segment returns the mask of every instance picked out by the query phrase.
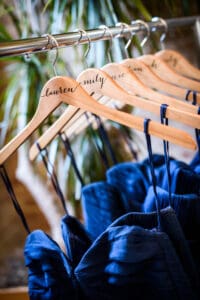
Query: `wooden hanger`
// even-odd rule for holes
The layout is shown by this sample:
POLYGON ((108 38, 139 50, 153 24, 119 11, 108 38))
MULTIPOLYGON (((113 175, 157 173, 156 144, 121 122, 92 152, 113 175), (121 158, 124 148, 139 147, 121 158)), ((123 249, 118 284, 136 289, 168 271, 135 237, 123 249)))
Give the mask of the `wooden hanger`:
MULTIPOLYGON (((130 59, 126 59, 121 62, 124 65, 131 69, 140 80, 146 85, 150 87, 159 91, 161 91, 167 94, 178 98, 182 100, 184 100, 186 96, 187 90, 183 88, 181 88, 165 81, 152 72, 152 70, 140 60, 138 59, 132 58, 130 59)), ((193 112, 197 111, 195 107, 192 108, 192 104, 189 112, 193 112)), ((193 98, 191 94, 190 94, 188 100, 193 102, 193 98)), ((187 103, 181 102, 183 106, 187 105, 189 110, 189 104, 187 103)), ((197 97, 199 102, 200 98, 198 95, 197 97)))
MULTIPOLYGON (((107 96, 107 97, 119 100, 123 103, 138 107, 144 110, 152 112, 155 114, 160 115, 160 105, 151 101, 146 100, 135 96, 130 95, 115 82, 112 79, 107 73, 97 69, 87 69, 80 74, 77 79, 80 83, 87 91, 90 94, 96 93, 100 96, 107 96)), ((39 140, 40 145, 42 149, 45 148, 58 133, 64 131, 66 132, 76 119, 80 117, 84 112, 84 110, 82 110, 71 120, 72 122, 68 124, 68 118, 68 112, 64 113, 56 122, 52 127, 52 132, 50 128, 39 140), (64 130, 61 129, 65 126, 64 130), (67 124, 67 127, 64 125, 67 124)), ((175 109, 172 107, 168 107, 167 110, 166 116, 171 119, 184 123, 195 128, 200 127, 200 116, 196 114, 189 113, 175 109)), ((37 147, 33 145, 30 151, 30 159, 32 160, 36 158, 39 153, 37 147)), ((131 84, 127 84, 127 80, 124 81, 125 87, 131 89, 131 84)), ((118 77, 124 78, 125 73, 120 73, 118 77)), ((196 107, 186 104, 194 109, 196 107)), ((114 63, 113 68, 117 71, 114 63)), ((108 65, 112 67, 112 64, 108 65)), ((126 69, 122 71, 126 72, 126 69)), ((115 76, 117 74, 115 71, 115 76)), ((71 130, 72 135, 73 130, 71 130)))
MULTIPOLYGON (((163 61, 169 66, 171 70, 173 70, 181 75, 188 77, 192 79, 200 80, 200 70, 192 65, 185 57, 175 50, 165 49, 153 54, 158 57, 163 61)), ((152 18, 153 23, 155 20, 155 22, 159 21, 163 27, 164 31, 160 36, 160 40, 161 44, 165 39, 167 34, 168 29, 168 25, 166 21, 164 19, 157 17, 152 18)), ((146 22, 147 29, 148 27, 148 33, 150 30, 146 22)), ((196 89, 190 88, 194 90, 196 89)))
MULTIPOLYGON (((23 130, 4 147, 0 151, 0 164, 2 164, 17 150, 20 145, 24 143, 27 139, 39 126, 62 102, 82 109, 111 120, 143 132, 144 119, 140 117, 129 115, 129 114, 111 109, 97 102, 82 88, 78 82, 71 78, 58 76, 49 80, 42 89, 37 110, 33 118, 23 130)), ((187 148, 196 149, 196 144, 192 137, 184 131, 167 126, 151 121, 149 125, 149 134, 154 135, 160 138, 187 148)), ((99 83, 100 78, 94 78, 99 83)), ((100 86, 105 83, 100 81, 100 86)), ((90 85, 90 81, 84 84, 90 85)), ((83 75, 82 78, 84 80, 83 75)))
POLYGON ((166 95, 163 95, 149 88, 149 87, 142 83, 142 82, 135 74, 132 70, 132 69, 127 67, 126 63, 122 64, 113 63, 105 65, 102 69, 101 67, 101 69, 110 75, 113 79, 117 81, 118 84, 126 90, 128 90, 131 94, 138 95, 141 97, 148 99, 161 104, 164 103, 182 111, 188 112, 196 114, 197 112, 197 107, 192 106, 191 104, 185 103, 182 102, 166 95))
POLYGON ((199 92, 200 92, 200 84, 196 81, 185 77, 180 75, 174 71, 163 61, 158 57, 153 55, 144 55, 140 57, 139 56, 138 60, 142 60, 157 76, 164 80, 173 84, 181 87, 199 92))
POLYGON ((174 50, 169 49, 165 49, 160 51, 159 51, 154 54, 162 60, 175 71, 180 74, 187 77, 195 79, 200 81, 200 70, 194 66, 182 55, 178 52, 174 50))
MULTIPOLYGON (((78 117, 79 119, 84 112, 84 111, 79 110, 77 113, 69 123, 68 120, 68 112, 66 111, 55 124, 51 126, 52 130, 49 129, 41 138, 40 136, 39 142, 42 148, 47 146, 50 142, 58 133, 58 132, 63 131, 63 126, 66 122, 67 124, 64 129, 65 132, 69 134, 69 130, 70 131, 71 135, 75 129, 76 131, 76 126, 75 126, 73 121, 76 121, 78 117), (72 126, 74 126, 74 127, 73 129, 72 126)), ((145 86, 141 83, 139 86, 139 81, 136 76, 135 77, 132 73, 132 77, 130 76, 132 80, 132 82, 134 78, 136 83, 134 86, 137 90, 137 94, 138 92, 138 86, 140 87, 139 91, 140 93, 144 90, 145 86)), ((30 158, 33 159, 37 156, 38 152, 38 151, 35 145, 33 145, 30 151, 30 158)), ((150 90, 151 91, 146 91, 146 96, 148 95, 149 97, 150 92, 155 93, 154 91, 150 90)), ((122 71, 127 71, 124 73, 130 73, 131 76, 131 72, 126 68, 127 69, 122 71)), ((104 28, 106 30, 108 29, 105 25, 104 28)), ((155 95, 152 95, 152 98, 155 98, 155 95)), ((88 40, 90 44, 90 40, 88 38, 88 40)), ((86 127, 83 125, 82 123, 82 127, 86 127)), ((177 101, 179 105, 180 105, 178 101, 177 101)), ((80 80, 80 75, 79 78, 80 80)), ((102 89, 101 92, 102 94, 102 89)))
MULTIPOLYGON (((175 85, 187 88, 188 90, 192 90, 198 92, 200 92, 200 84, 196 81, 183 76, 179 74, 175 71, 163 60, 157 55, 144 55, 139 58, 139 59, 143 60, 143 62, 149 66, 155 74, 157 74, 159 77, 168 82, 170 82, 175 85)), ((160 37, 160 41, 161 43, 165 40, 167 33, 168 29, 168 25, 166 21, 163 19, 159 17, 155 17, 150 21, 154 22, 158 22, 159 21, 163 27, 164 30, 160 37)), ((200 93, 198 96, 197 103, 200 103, 200 93)), ((154 31, 156 30, 156 26, 155 28, 153 27, 154 31)))
MULTIPOLYGON (((76 121, 81 119, 79 118, 84 118, 84 123, 81 124, 81 130, 83 130, 88 126, 88 122, 92 122, 94 118, 95 117, 93 117, 89 115, 90 120, 86 120, 84 115, 85 111, 82 109, 76 107, 70 106, 64 111, 64 112, 43 134, 37 141, 39 144, 41 149, 42 149, 46 148, 55 137, 60 133, 65 133, 69 138, 77 131, 77 127, 80 123, 77 125, 76 121)), ((31 161, 35 160, 39 153, 40 152, 36 144, 33 144, 30 149, 29 152, 29 157, 31 161)), ((108 102, 104 100, 103 103, 104 103, 108 102)))

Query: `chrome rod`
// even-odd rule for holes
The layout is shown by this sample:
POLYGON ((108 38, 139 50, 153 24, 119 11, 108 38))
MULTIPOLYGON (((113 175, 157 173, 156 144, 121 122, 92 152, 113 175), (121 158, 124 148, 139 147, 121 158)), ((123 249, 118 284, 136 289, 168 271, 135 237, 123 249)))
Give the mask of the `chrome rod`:
MULTIPOLYGON (((80 39, 80 32, 74 32, 52 35, 57 41, 59 48, 75 45, 76 43, 83 44, 88 43, 88 36, 92 43, 101 40, 107 40, 111 38, 111 33, 114 38, 124 37, 131 33, 146 32, 146 28, 141 24, 135 23, 137 24, 132 23, 129 27, 123 27, 123 29, 117 26, 109 27, 109 31, 104 29, 97 29, 87 30, 86 33, 82 33, 82 38, 80 39)), ((30 38, 26 39, 16 40, 5 42, 0 42, 0 57, 17 56, 27 54, 31 54, 35 53, 48 51, 52 49, 48 43, 48 38, 43 36, 42 37, 30 38)), ((186 17, 170 19, 165 20, 168 26, 168 30, 173 29, 177 27, 195 25, 196 21, 200 20, 200 16, 194 16, 190 17, 186 17)), ((151 31, 155 31, 155 28, 159 30, 163 30, 163 24, 158 21, 154 22, 148 22, 151 31)))

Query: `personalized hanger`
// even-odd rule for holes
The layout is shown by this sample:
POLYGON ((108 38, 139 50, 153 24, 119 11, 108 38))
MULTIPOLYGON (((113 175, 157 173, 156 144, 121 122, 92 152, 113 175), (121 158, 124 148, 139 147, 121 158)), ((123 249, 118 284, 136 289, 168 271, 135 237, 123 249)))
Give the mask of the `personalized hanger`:
MULTIPOLYGON (((85 112, 84 110, 76 107, 70 106, 64 111, 64 112, 45 132, 41 137, 37 140, 39 144, 41 149, 45 149, 56 136, 60 133, 65 133, 65 135, 69 138, 72 136, 77 134, 84 130, 88 125, 88 123, 93 123, 93 121, 95 125, 95 120, 94 116, 90 115, 88 120, 87 118, 86 120, 85 112)), ((29 153, 29 157, 31 161, 35 160, 38 155, 39 155, 39 151, 37 145, 34 143, 31 147, 29 153)), ((109 101, 104 99, 104 101, 102 101, 102 105, 109 101)))
MULTIPOLYGON (((42 90, 37 111, 32 119, 27 126, 0 151, 0 164, 3 164, 6 160, 35 130, 47 118, 50 113, 56 109, 59 105, 63 103, 72 105, 76 107, 103 117, 143 132, 143 125, 144 119, 140 117, 131 115, 123 112, 117 111, 99 103, 92 98, 81 86, 76 80, 66 77, 57 76, 49 80, 45 85, 42 90)), ((158 122, 151 121, 149 125, 149 134, 153 135, 184 147, 192 149, 196 149, 196 144, 191 136, 182 130, 177 129, 157 123, 158 122)), ((100 85, 102 85, 101 81, 100 85)))
MULTIPOLYGON (((174 71, 163 61, 157 56, 151 55, 144 55, 138 58, 138 59, 143 61, 157 76, 166 81, 178 86, 200 92, 200 85, 197 81, 193 80, 190 79, 180 75, 174 71)), ((200 103, 200 95, 198 95, 198 103, 200 103)))
MULTIPOLYGON (((4 147, 0 151, 0 165, 4 163, 18 148, 22 144, 28 139, 28 138, 40 125, 59 105, 63 103, 72 105, 76 107, 103 117, 143 132, 143 127, 144 119, 140 117, 130 115, 126 113, 114 110, 103 105, 94 100, 81 86, 76 80, 66 77, 57 76, 49 80, 45 85, 42 90, 39 101, 39 104, 36 112, 32 119, 23 130, 4 147)), ((196 145, 192 137, 184 131, 167 126, 151 121, 149 125, 149 134, 154 135, 160 138, 190 149, 195 149, 196 145)), ((100 90, 104 83, 100 77, 96 77, 93 81, 100 83, 100 90)), ((82 85, 91 84, 87 81, 89 79, 83 75, 82 80, 86 80, 82 85)))
MULTIPOLYGON (((97 69, 88 69, 80 74, 77 79, 83 87, 85 87, 90 94, 98 94, 101 96, 106 96, 110 98, 114 98, 123 102, 124 103, 137 106, 148 111, 150 111, 160 115, 160 107, 157 103, 149 102, 140 98, 134 97, 126 92, 112 80, 112 78, 102 71, 97 69)), ((54 129, 56 128, 52 136, 49 129, 49 132, 52 139, 63 127, 64 122, 66 122, 66 115, 60 117, 61 121, 57 121, 54 129)), ((174 118, 172 119, 180 120, 180 112, 172 109, 168 108, 169 117, 174 118)), ((194 117, 189 114, 184 116, 185 120, 191 124, 191 120, 196 118, 195 122, 195 127, 199 125, 199 118, 196 114, 194 117)), ((42 138, 40 138, 40 146, 41 144, 45 147, 51 140, 47 134, 42 138)), ((34 159, 37 154, 36 147, 32 147, 30 154, 30 158, 34 159)), ((100 104, 96 102, 96 105, 102 105, 100 104)), ((104 107, 108 109, 105 105, 104 107)))
MULTIPOLYGON (((131 69, 140 80, 146 85, 153 89, 155 89, 158 91, 160 91, 177 98, 181 100, 185 99, 187 93, 187 89, 181 88, 165 81, 152 72, 152 70, 140 60, 139 60, 135 58, 130 58, 132 59, 126 59, 122 61, 122 65, 126 66, 131 69)), ((182 101, 181 104, 183 105, 182 108, 187 104, 187 106, 190 112, 195 112, 195 108, 189 108, 189 106, 193 106, 186 103, 182 101)), ((193 98, 192 95, 190 95, 188 100, 193 102, 193 98)))
MULTIPOLYGON (((166 63, 172 69, 179 74, 193 79, 200 80, 200 70, 196 67, 191 64, 182 54, 177 51, 169 49, 165 49, 153 54, 157 56, 166 63)), ((156 17, 156 19, 154 18, 155 21, 160 21, 162 25, 163 23, 164 28, 164 32, 161 37, 160 40, 164 41, 165 38, 168 30, 168 26, 166 21, 164 19, 156 17)))
POLYGON ((175 71, 180 74, 187 77, 195 79, 200 81, 200 70, 191 64, 185 57, 175 50, 166 49, 153 54, 157 56, 166 63, 175 71))
MULTIPOLYGON (((183 103, 171 97, 165 95, 161 95, 161 94, 151 89, 147 86, 137 77, 133 71, 124 64, 110 63, 101 68, 102 70, 109 74, 120 86, 128 90, 132 94, 157 102, 161 104, 164 103, 178 109, 196 114, 198 108, 191 107, 191 104, 183 103)), ((148 38, 148 33, 146 38, 145 37, 141 43, 143 47, 148 38)), ((130 44, 131 38, 130 38, 125 46, 125 51, 130 44)), ((145 24, 143 25, 147 26, 145 22, 139 20, 134 22, 145 24)), ((125 26, 130 27, 127 23, 121 23, 125 26)), ((113 37, 111 33, 111 42, 113 37)), ((105 28, 109 30, 108 26, 105 28)))
MULTIPOLYGON (((59 133, 65 133, 65 135, 69 137, 74 133, 74 135, 77 130, 77 126, 79 125, 80 125, 80 119, 82 119, 84 123, 81 124, 81 130, 83 130, 88 126, 89 122, 93 122, 94 118, 93 116, 88 114, 89 119, 85 119, 85 111, 81 109, 75 107, 69 106, 65 111, 60 117, 59 119, 52 124, 38 140, 41 149, 45 149, 48 145, 58 134, 59 133), (78 121, 79 124, 77 125, 77 121, 78 121)), ((29 156, 30 160, 33 160, 38 156, 39 152, 38 148, 36 144, 33 144, 31 148, 30 147, 29 156)), ((82 37, 82 34, 85 33, 88 39, 88 47, 84 55, 84 59, 86 60, 87 56, 89 53, 90 48, 90 44, 91 42, 89 37, 86 32, 82 29, 78 29, 79 33, 80 33, 80 37, 77 43, 78 44, 82 37)), ((103 104, 110 102, 110 100, 108 99, 102 99, 101 97, 100 102, 103 104)))
MULTIPOLYGON (((163 92, 168 95, 184 100, 186 96, 187 92, 187 90, 165 81, 158 76, 144 63, 140 60, 135 58, 130 58, 132 59, 126 59, 121 62, 124 66, 126 66, 131 69, 138 78, 147 86, 158 91, 163 92)), ((146 42, 150 34, 150 29, 147 23, 146 23, 142 21, 143 26, 145 26, 147 30, 147 33, 145 42, 146 42)), ((195 108, 189 108, 188 103, 187 106, 190 112, 195 112, 195 108)), ((190 95, 188 99, 189 101, 193 101, 193 98, 191 94, 190 95)), ((181 103, 183 104, 182 109, 183 107, 185 103, 181 103)), ((174 101, 174 107, 176 105, 174 101)), ((136 22, 137 21, 133 21, 132 23, 136 22)), ((160 37, 163 38, 163 35, 160 37)), ((178 107, 176 108, 179 108, 179 104, 178 107)))
POLYGON ((131 65, 134 63, 130 60, 132 59, 128 59, 123 62, 120 67, 117 63, 108 64, 101 68, 104 71, 108 74, 123 88, 127 90, 130 94, 139 96, 157 103, 160 104, 164 103, 170 105, 170 107, 179 110, 180 112, 182 111, 196 115, 198 108, 182 101, 175 99, 174 98, 157 92, 151 89, 144 84, 139 79, 139 75, 137 79, 135 74, 132 70, 131 65), (138 80, 138 85, 137 83, 138 80))
MULTIPOLYGON (((194 80, 185 77, 178 74, 163 61, 157 56, 151 55, 144 55, 138 58, 138 59, 143 61, 157 76, 166 81, 178 86, 192 90, 199 92, 200 92, 200 84, 194 80)), ((166 35, 166 33, 165 33, 161 36, 160 41, 162 42, 164 39, 166 35)), ((199 96, 199 104, 200 102, 200 94, 199 96)), ((151 19, 154 21, 155 19, 156 18, 151 19)), ((156 20, 157 22, 157 17, 156 20)))

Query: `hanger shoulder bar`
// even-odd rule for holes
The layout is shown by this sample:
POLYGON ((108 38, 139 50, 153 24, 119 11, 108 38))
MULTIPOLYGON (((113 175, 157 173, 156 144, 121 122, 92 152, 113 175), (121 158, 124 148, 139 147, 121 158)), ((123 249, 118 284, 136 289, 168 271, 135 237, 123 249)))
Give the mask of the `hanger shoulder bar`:
POLYGON ((160 58, 165 62, 174 70, 180 74, 184 76, 186 76, 190 78, 195 79, 200 81, 200 70, 196 67, 191 64, 182 54, 174 50, 169 49, 165 49, 155 53, 156 56, 160 58))
MULTIPOLYGON (((171 83, 165 81, 158 76, 145 64, 139 59, 127 59, 120 62, 124 65, 131 69, 142 82, 151 88, 153 88, 159 91, 165 92, 167 95, 171 95, 173 97, 180 98, 178 99, 184 100, 186 96, 187 90, 184 88, 176 86, 171 83)), ((186 110, 191 113, 196 111, 196 108, 191 105, 188 103, 183 103, 185 102, 177 103, 181 101, 179 101, 175 99, 174 104, 178 109, 181 104, 182 108, 182 109, 186 110)), ((188 100, 192 101, 192 94, 190 94, 188 100)), ((197 95, 197 100, 200 104, 200 99, 199 95, 197 95)))
MULTIPOLYGON (((62 103, 68 104, 111 120, 143 132, 143 128, 144 118, 133 116, 123 112, 117 111, 97 102, 82 88, 78 82, 71 78, 65 77, 55 77, 47 82, 42 91, 36 116, 32 120, 21 133, 0 151, 0 164, 3 164, 6 159, 22 144, 41 123, 46 117, 62 103), (44 110, 40 109, 44 107, 44 110)), ((158 137, 179 145, 192 149, 196 149, 196 145, 192 137, 183 131, 160 124, 153 121, 152 120, 149 133, 158 137)))
POLYGON ((45 100, 42 100, 39 104, 36 112, 33 118, 32 119, 22 131, 18 133, 16 137, 15 137, 7 144, 0 150, 0 165, 1 165, 19 148, 30 136, 41 124, 48 116, 59 104, 55 102, 48 103, 48 104, 43 101, 45 100))
POLYGON ((158 57, 153 55, 145 55, 140 57, 137 59, 141 60, 150 67, 152 71, 156 73, 161 79, 166 80, 166 81, 179 86, 188 89, 186 88, 191 89, 195 91, 200 92, 200 84, 194 80, 185 77, 178 74, 163 61, 158 57))

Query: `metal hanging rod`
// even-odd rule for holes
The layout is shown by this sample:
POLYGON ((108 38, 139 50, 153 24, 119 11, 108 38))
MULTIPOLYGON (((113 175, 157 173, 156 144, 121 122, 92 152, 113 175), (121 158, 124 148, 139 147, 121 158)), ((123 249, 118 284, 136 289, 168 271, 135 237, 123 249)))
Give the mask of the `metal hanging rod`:
MULTIPOLYGON (((140 32, 146 33, 146 29, 144 25, 136 23, 129 26, 122 28, 118 26, 109 27, 109 31, 105 31, 105 29, 97 29, 87 30, 86 33, 82 33, 82 36, 80 40, 80 32, 74 32, 62 34, 57 34, 52 36, 56 39, 58 44, 58 48, 62 48, 67 46, 71 46, 77 43, 82 44, 88 43, 88 36, 92 43, 93 42, 101 40, 106 40, 110 39, 112 34, 113 38, 127 36, 131 32, 132 34, 140 32)), ((48 51, 53 48, 48 46, 48 38, 43 36, 43 37, 32 38, 26 39, 16 40, 5 42, 0 43, 0 57, 17 56, 27 54, 31 54, 35 53, 48 51)), ((166 19, 165 21, 167 24, 169 30, 177 27, 184 26, 190 26, 195 24, 197 20, 200 20, 200 16, 194 16, 190 17, 186 17, 170 19, 166 19)), ((160 30, 164 30, 163 22, 157 21, 147 23, 151 31, 160 30)))

